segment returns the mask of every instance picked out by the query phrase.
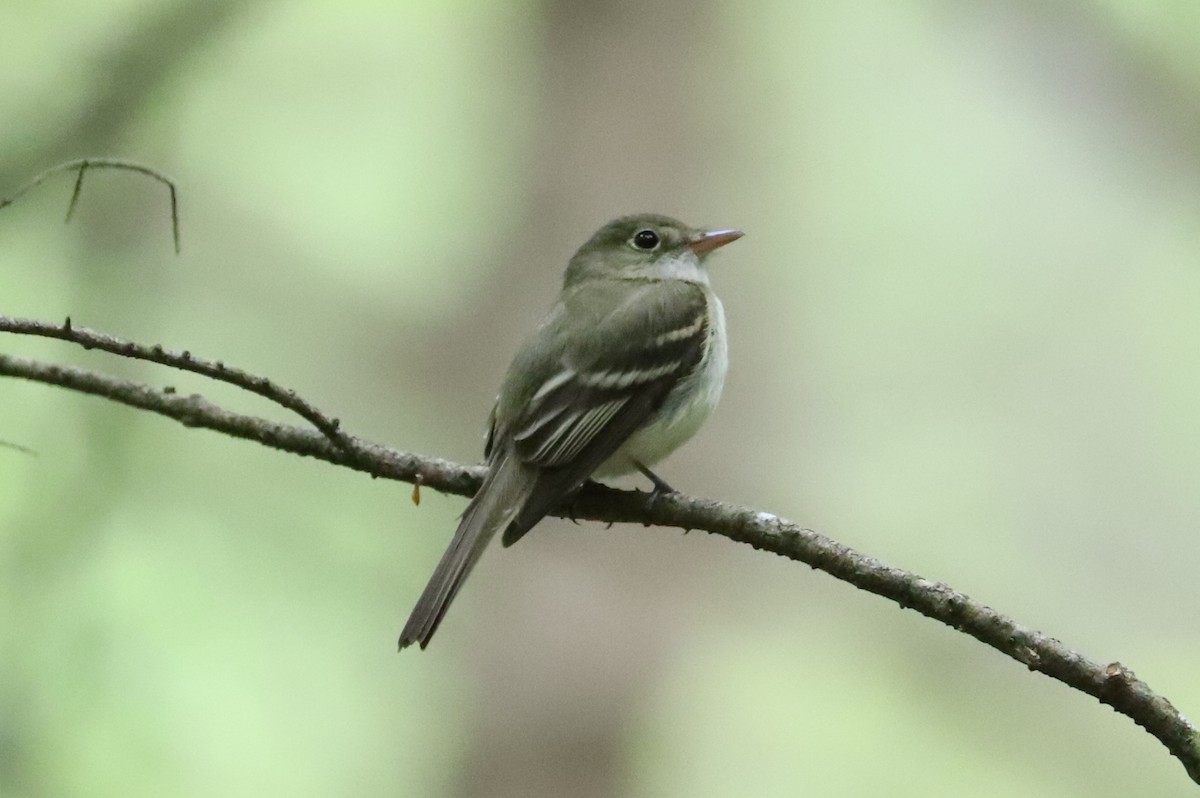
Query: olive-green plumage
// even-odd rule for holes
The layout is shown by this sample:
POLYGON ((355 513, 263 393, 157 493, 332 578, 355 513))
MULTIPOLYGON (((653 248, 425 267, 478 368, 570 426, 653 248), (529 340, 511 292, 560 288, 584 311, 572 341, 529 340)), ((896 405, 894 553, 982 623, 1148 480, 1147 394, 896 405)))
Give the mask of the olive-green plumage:
POLYGON ((592 475, 607 476, 648 469, 693 435, 718 401, 727 363, 723 312, 702 263, 709 252, 742 236, 739 231, 699 231, 662 215, 643 214, 619 218, 600 229, 569 261, 560 298, 512 361, 493 409, 486 450, 488 475, 462 516, 457 531, 400 636, 400 648, 416 642, 425 648, 462 584, 491 538, 502 530, 504 545, 511 545, 592 475))

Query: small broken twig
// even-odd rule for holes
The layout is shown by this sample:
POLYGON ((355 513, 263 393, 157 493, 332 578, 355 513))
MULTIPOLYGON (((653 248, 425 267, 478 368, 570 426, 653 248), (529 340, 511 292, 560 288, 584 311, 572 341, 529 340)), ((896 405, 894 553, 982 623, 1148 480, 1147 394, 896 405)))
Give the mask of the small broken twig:
POLYGON ((176 185, 173 180, 153 168, 127 160, 111 158, 83 158, 62 163, 47 169, 33 178, 15 191, 12 195, 6 198, 0 198, 0 210, 14 203, 27 193, 58 173, 74 171, 78 171, 65 219, 66 223, 70 221, 75 211, 81 194, 84 176, 89 168, 105 168, 137 172, 150 177, 166 185, 169 191, 174 249, 177 255, 181 252, 180 231, 176 185))

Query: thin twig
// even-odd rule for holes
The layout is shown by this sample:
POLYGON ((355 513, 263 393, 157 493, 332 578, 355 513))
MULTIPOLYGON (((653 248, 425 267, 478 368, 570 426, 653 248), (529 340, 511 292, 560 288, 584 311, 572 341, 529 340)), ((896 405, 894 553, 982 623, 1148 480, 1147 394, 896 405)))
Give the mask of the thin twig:
POLYGON ((340 429, 340 420, 327 416, 290 389, 285 388, 265 377, 257 376, 219 361, 211 362, 187 351, 174 352, 157 345, 147 346, 82 327, 74 327, 69 316, 61 325, 35 320, 0 316, 0 332, 5 332, 64 340, 77 344, 86 349, 97 349, 128 358, 142 360, 194 373, 238 387, 263 397, 296 413, 309 422, 352 457, 356 450, 352 439, 340 429))
MULTIPOLYGON (((1166 746, 1182 764, 1193 781, 1200 783, 1200 733, 1180 712, 1120 663, 1101 664, 1069 649, 1059 641, 1027 627, 941 583, 890 566, 773 514, 679 494, 654 495, 590 484, 569 505, 556 509, 555 515, 611 522, 629 522, 707 531, 807 564, 864 590, 886 598, 972 636, 1026 666, 1092 696, 1132 719, 1166 746)), ((296 454, 457 495, 472 495, 478 488, 485 469, 393 450, 355 438, 353 457, 318 433, 226 411, 195 395, 186 397, 85 370, 0 355, 0 375, 24 378, 95 395, 172 418, 187 426, 206 428, 296 454)))
POLYGON ((36 457, 38 455, 37 451, 25 446, 8 441, 0 440, 0 448, 4 448, 16 451, 28 455, 36 457))
POLYGON ((37 187, 56 174, 78 170, 65 220, 68 223, 72 218, 78 203, 82 189, 84 176, 89 168, 107 168, 140 173, 150 177, 166 185, 169 192, 173 239, 175 252, 179 254, 181 250, 180 228, 176 185, 173 180, 153 168, 127 160, 110 158, 84 158, 65 162, 49 168, 36 176, 19 188, 9 197, 0 199, 0 210, 14 203, 27 193, 37 187))

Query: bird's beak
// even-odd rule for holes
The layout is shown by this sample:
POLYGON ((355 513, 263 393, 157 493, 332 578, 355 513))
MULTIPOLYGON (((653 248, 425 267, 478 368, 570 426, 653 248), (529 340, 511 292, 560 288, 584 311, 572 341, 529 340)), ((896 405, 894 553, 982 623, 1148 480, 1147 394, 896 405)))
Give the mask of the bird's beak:
POLYGON ((744 233, 739 230, 718 230, 699 233, 688 241, 687 245, 696 255, 703 255, 734 241, 742 237, 744 233))

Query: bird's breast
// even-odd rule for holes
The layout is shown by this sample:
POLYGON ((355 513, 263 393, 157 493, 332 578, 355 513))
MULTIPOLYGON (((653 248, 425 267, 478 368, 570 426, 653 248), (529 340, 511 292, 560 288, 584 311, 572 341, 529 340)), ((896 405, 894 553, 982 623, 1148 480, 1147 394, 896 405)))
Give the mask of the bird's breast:
POLYGON ((646 424, 640 428, 595 472, 596 476, 613 476, 634 472, 636 462, 648 467, 660 461, 693 436, 707 419, 719 400, 728 366, 728 354, 723 307, 715 295, 706 290, 709 316, 709 339, 700 363, 667 396, 659 412, 646 424))

